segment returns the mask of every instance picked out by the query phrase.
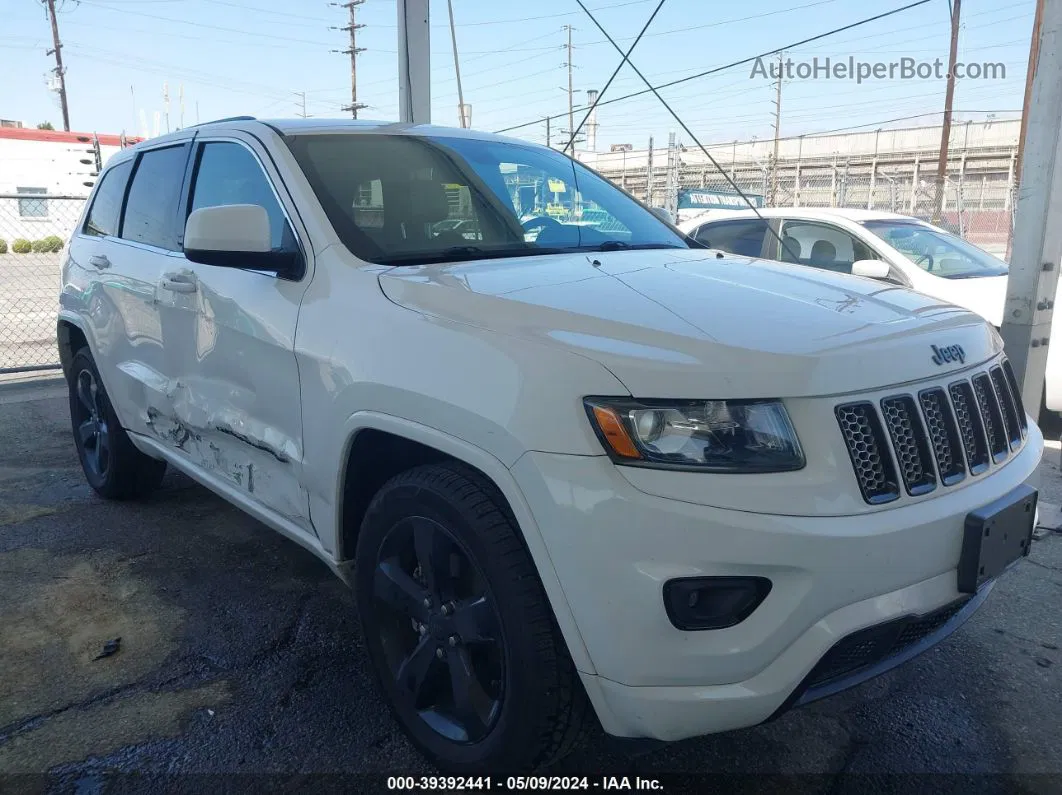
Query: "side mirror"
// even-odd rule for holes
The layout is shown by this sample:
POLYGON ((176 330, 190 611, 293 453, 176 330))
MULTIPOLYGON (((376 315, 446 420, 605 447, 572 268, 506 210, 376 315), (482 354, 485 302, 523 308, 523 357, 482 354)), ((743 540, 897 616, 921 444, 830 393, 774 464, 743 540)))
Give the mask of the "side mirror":
POLYGON ((891 273, 891 269, 888 263, 880 260, 858 260, 852 264, 851 273, 855 275, 878 280, 885 280, 889 278, 891 273))
POLYGON ((651 212, 659 218, 670 225, 674 225, 675 221, 670 211, 662 207, 651 207, 651 212))
POLYGON ((293 252, 273 250, 270 219, 264 206, 250 204, 235 204, 202 208, 191 212, 186 223, 184 239, 184 254, 192 262, 218 266, 275 272, 279 275, 290 275, 297 267, 299 256, 293 252))

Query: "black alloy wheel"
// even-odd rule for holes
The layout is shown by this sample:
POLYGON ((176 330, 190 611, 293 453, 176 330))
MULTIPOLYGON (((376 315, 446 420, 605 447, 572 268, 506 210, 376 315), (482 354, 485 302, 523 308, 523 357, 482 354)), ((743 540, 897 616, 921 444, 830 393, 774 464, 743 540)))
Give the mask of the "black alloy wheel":
POLYGON ((589 703, 555 620, 536 567, 504 497, 485 475, 454 460, 412 467, 393 476, 376 491, 359 525, 353 564, 355 599, 368 656, 386 702, 406 735, 438 769, 449 774, 472 775, 533 770, 561 757, 576 745, 591 720, 589 703))
POLYGON ((112 444, 109 424, 103 402, 105 397, 91 369, 83 368, 76 374, 74 385, 76 400, 72 406, 73 423, 83 464, 89 475, 102 480, 106 479, 111 463, 112 444))
POLYGON ((121 500, 145 496, 159 486, 166 471, 166 463, 143 453, 136 448, 117 417, 95 363, 87 347, 83 347, 74 354, 67 370, 71 424, 78 456, 88 484, 101 496, 108 499, 121 500))
POLYGON ((498 721, 504 696, 507 664, 500 619, 486 579, 462 544, 439 522, 420 515, 399 520, 388 532, 380 548, 373 581, 373 596, 383 653, 397 689, 410 708, 435 732, 453 742, 474 743, 483 739, 498 721))

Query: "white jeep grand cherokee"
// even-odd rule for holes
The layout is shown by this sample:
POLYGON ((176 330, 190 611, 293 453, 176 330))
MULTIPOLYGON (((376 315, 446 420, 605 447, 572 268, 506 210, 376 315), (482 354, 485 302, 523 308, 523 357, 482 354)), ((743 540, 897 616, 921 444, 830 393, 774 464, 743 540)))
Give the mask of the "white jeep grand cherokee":
POLYGON ((976 315, 907 290, 783 263, 753 262, 701 248, 594 172, 548 148, 467 131, 356 122, 264 122, 242 117, 182 130, 113 156, 64 255, 59 337, 77 449, 88 481, 105 498, 130 498, 150 491, 170 464, 319 556, 353 587, 371 662, 398 722, 435 764, 449 771, 519 770, 542 764, 566 751, 591 709, 611 736, 669 740, 749 726, 878 674, 939 641, 980 606, 998 574, 1027 552, 1037 500, 1031 479, 1042 454, 1042 435, 1024 411, 997 332, 976 315))

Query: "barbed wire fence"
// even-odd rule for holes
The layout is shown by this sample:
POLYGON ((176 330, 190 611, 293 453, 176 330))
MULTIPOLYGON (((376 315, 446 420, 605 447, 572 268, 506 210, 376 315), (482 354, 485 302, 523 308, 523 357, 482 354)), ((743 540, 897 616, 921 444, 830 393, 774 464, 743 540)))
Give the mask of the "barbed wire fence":
POLYGON ((14 194, 0 193, 0 374, 59 368, 56 329, 60 283, 60 251, 72 232, 85 202, 85 197, 20 193, 14 194))

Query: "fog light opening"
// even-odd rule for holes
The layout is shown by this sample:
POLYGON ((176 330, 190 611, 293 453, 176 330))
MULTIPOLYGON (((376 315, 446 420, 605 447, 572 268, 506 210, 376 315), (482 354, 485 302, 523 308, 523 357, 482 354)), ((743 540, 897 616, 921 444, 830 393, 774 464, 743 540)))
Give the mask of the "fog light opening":
POLYGON ((687 631, 722 629, 734 626, 747 619, 764 600, 771 590, 771 581, 762 577, 696 577, 674 579, 665 583, 663 591, 665 606, 669 619, 676 628, 687 631))

